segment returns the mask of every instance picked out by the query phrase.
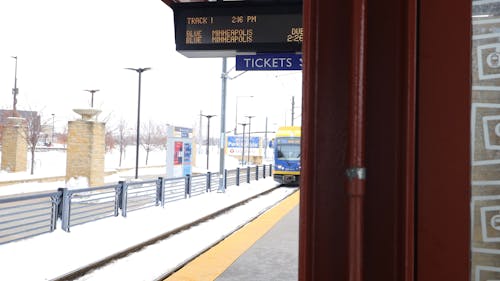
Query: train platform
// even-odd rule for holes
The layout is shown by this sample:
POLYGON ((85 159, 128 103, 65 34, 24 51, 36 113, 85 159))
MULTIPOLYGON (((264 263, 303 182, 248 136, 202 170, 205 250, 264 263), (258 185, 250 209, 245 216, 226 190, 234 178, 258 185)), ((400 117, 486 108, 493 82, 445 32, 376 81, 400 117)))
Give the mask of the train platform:
POLYGON ((287 198, 245 226, 180 269, 164 280, 171 281, 208 281, 212 280, 221 281, 241 281, 245 280, 274 281, 287 281, 298 280, 298 252, 299 200, 300 192, 297 191, 287 198))

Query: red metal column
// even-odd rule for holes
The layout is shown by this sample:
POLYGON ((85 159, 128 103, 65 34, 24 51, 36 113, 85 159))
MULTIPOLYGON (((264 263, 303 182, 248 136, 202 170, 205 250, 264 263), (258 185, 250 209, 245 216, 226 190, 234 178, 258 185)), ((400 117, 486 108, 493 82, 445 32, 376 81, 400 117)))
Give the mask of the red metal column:
POLYGON ((418 281, 437 281, 446 280, 465 281, 470 280, 470 164, 470 137, 471 81, 471 11, 472 5, 470 0, 449 1, 441 0, 420 0, 419 31, 418 132, 418 158, 417 221, 416 268, 418 281))
POLYGON ((351 1, 335 0, 304 0, 304 50, 303 135, 303 175, 301 185, 301 202, 299 259, 300 265, 299 280, 364 280, 411 281, 413 277, 413 207, 415 148, 415 33, 416 15, 415 0, 388 0, 367 2, 369 13, 365 31, 361 32, 359 25, 367 7, 353 6, 351 1), (368 45, 359 41, 353 44, 352 30, 359 30, 358 36, 368 36, 368 45), (346 189, 346 170, 353 172, 354 177, 350 187, 346 189), (362 168, 366 166, 367 171, 366 190, 362 187, 362 168), (362 62, 366 59, 367 63, 364 70, 362 62), (363 85, 365 72, 367 87, 363 85), (358 111, 349 111, 352 105, 358 111), (368 46, 363 51, 352 47, 362 48, 368 46), (358 18, 358 28, 354 27, 358 18), (353 8, 358 7, 357 15, 353 8))
POLYGON ((349 112, 347 171, 346 171, 348 179, 346 183, 346 187, 348 196, 348 225, 347 229, 348 245, 348 280, 353 281, 359 281, 363 280, 363 216, 366 173, 365 160, 365 126, 366 78, 366 4, 366 0, 352 0, 351 25, 351 48, 352 52, 351 56, 350 75, 349 112))
POLYGON ((303 55, 304 60, 303 77, 302 163, 300 215, 299 268, 299 280, 305 281, 316 280, 347 280, 347 194, 344 186, 346 179, 346 156, 347 144, 349 76, 350 51, 349 13, 351 6, 349 1, 333 1, 305 0, 304 5, 304 32, 303 55))

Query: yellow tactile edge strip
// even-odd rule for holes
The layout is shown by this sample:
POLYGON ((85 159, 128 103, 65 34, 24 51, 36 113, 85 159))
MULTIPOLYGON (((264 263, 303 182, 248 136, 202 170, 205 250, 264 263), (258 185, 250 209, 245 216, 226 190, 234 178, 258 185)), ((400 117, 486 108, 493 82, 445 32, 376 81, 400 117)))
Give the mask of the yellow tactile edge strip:
POLYGON ((163 281, 187 281, 214 280, 221 274, 240 256, 275 225, 278 221, 292 210, 299 202, 299 191, 295 192, 276 206, 272 208, 255 220, 246 225, 236 232, 177 271, 163 281))

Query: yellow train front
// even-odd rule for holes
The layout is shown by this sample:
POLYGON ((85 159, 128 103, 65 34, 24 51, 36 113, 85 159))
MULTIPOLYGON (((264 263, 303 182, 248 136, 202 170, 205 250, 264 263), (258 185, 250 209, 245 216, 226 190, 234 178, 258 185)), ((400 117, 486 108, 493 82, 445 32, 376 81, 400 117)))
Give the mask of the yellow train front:
POLYGON ((276 133, 275 139, 273 143, 274 153, 274 157, 273 172, 274 180, 282 184, 289 185, 299 185, 301 164, 300 162, 301 154, 300 142, 301 140, 301 127, 297 126, 288 126, 286 127, 280 127, 276 133))

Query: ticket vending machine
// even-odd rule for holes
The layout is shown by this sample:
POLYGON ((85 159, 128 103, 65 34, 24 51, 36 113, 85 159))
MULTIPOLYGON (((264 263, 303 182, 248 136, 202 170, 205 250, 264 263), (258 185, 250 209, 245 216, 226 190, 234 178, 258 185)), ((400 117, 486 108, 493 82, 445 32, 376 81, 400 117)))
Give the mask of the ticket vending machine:
POLYGON ((188 128, 172 126, 167 126, 167 139, 166 172, 167 178, 183 177, 184 176, 192 173, 192 156, 193 134, 192 128, 188 128))

